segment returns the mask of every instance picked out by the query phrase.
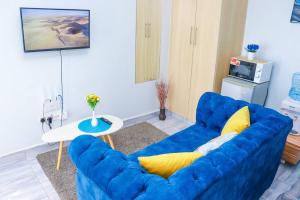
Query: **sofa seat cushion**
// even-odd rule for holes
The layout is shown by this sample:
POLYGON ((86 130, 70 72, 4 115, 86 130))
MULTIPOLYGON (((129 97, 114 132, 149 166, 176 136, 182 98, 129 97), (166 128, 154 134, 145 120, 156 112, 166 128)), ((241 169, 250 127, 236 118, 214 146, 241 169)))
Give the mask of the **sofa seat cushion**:
POLYGON ((198 125, 194 125, 177 133, 157 143, 155 143, 149 146, 142 150, 136 152, 128 156, 130 160, 136 161, 137 163, 137 157, 145 156, 149 156, 169 153, 186 152, 191 152, 198 148, 200 146, 206 143, 212 139, 220 135, 221 134, 217 132, 203 127, 198 125))

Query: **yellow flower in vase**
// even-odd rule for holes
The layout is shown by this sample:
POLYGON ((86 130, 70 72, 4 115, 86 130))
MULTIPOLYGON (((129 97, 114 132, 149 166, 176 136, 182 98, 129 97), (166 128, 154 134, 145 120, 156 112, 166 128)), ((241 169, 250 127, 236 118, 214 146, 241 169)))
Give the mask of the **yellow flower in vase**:
POLYGON ((87 102, 91 109, 94 110, 97 104, 100 100, 100 97, 94 94, 91 94, 87 96, 86 99, 87 102))
POLYGON ((93 112, 93 116, 91 121, 91 125, 94 127, 96 127, 98 125, 98 121, 95 116, 95 111, 94 111, 96 106, 100 100, 101 98, 98 96, 94 94, 91 94, 87 96, 86 99, 87 102, 90 107, 91 108, 93 112))

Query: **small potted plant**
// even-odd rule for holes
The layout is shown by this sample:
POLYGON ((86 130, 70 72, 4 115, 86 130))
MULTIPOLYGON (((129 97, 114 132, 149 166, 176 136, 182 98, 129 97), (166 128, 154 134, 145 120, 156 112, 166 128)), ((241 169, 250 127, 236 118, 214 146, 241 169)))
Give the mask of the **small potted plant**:
POLYGON ((95 127, 98 125, 98 121, 95 115, 95 108, 99 101, 100 101, 100 97, 94 94, 91 94, 87 96, 86 99, 86 100, 88 104, 92 110, 92 117, 91 124, 94 128, 95 127))
POLYGON ((159 81, 157 82, 156 83, 156 87, 158 99, 160 103, 160 110, 159 119, 161 120, 165 120, 166 118, 166 112, 165 114, 166 109, 165 107, 168 91, 168 85, 163 81, 159 81))
POLYGON ((253 60, 255 57, 256 53, 259 49, 259 45, 255 44, 249 44, 249 46, 248 44, 246 48, 245 48, 248 53, 248 58, 249 60, 253 60))

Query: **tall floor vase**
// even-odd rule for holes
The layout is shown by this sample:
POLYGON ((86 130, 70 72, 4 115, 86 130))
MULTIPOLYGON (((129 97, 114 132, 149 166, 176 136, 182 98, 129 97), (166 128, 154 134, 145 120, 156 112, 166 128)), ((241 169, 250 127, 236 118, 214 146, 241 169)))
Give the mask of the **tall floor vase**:
POLYGON ((162 121, 166 119, 166 109, 160 109, 159 120, 163 120, 162 121))

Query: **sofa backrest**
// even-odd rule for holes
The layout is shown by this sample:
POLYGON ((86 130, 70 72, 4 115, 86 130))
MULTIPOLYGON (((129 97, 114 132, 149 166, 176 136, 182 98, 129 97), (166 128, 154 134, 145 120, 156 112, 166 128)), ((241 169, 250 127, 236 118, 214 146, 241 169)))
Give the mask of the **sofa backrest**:
POLYGON ((263 119, 271 113, 278 116, 278 113, 270 109, 265 108, 259 105, 251 104, 244 101, 235 100, 229 97, 222 96, 218 94, 210 92, 206 92, 208 93, 203 94, 199 101, 196 112, 196 123, 201 126, 211 129, 220 133, 225 124, 228 120, 236 111, 245 106, 249 106, 251 125, 263 119))

